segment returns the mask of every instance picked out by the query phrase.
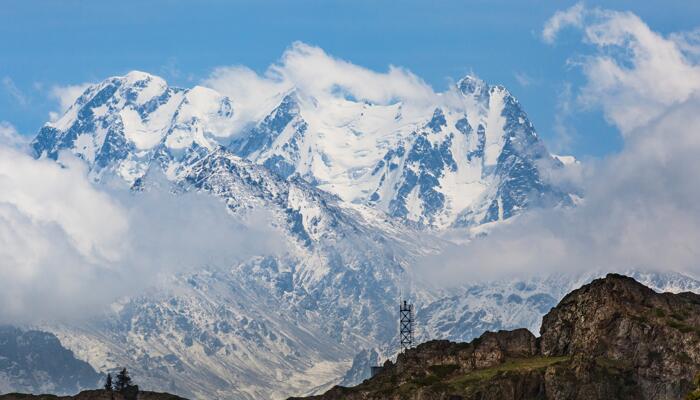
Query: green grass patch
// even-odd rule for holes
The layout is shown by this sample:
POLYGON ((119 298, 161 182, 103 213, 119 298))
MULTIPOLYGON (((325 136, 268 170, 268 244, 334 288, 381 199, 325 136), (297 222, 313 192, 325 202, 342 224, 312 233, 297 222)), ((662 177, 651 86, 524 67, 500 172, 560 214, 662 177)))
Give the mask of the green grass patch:
POLYGON ((664 310, 659 308, 655 308, 654 310, 654 314, 658 317, 660 318, 664 318, 666 315, 665 311, 664 310))
POLYGON ((669 326, 682 332, 683 333, 687 333, 695 331, 696 333, 700 332, 700 328, 685 323, 679 322, 672 320, 668 320, 667 322, 668 326, 669 326))
POLYGON ((492 368, 475 370, 455 378, 449 381, 452 387, 464 388, 472 384, 491 379, 498 374, 501 373, 537 370, 568 360, 570 356, 550 357, 533 357, 521 359, 511 359, 500 365, 492 368))
POLYGON ((670 315, 670 316, 675 319, 681 321, 685 320, 688 317, 682 313, 678 312, 675 312, 670 315))
POLYGON ((686 395, 685 400, 700 400, 700 389, 698 389, 691 392, 686 395))
POLYGON ((455 364, 446 364, 442 365, 434 365, 429 367, 428 369, 431 374, 443 378, 452 374, 459 369, 459 365, 455 364))
POLYGON ((630 317, 635 321, 642 324, 646 324, 650 321, 645 316, 641 315, 634 315, 630 317))

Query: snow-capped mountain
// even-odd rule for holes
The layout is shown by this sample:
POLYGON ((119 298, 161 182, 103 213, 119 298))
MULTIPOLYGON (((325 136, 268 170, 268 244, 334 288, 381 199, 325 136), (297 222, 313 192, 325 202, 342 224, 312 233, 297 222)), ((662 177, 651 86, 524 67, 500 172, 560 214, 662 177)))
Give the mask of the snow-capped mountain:
POLYGON ((369 205, 394 217, 434 227, 469 226, 506 219, 529 207, 571 204, 570 196, 543 180, 541 169, 561 168, 563 164, 548 152, 517 100, 502 86, 491 87, 474 77, 466 77, 433 104, 418 107, 401 103, 378 105, 339 96, 319 100, 299 90, 278 94, 279 103, 262 119, 249 128, 235 129, 236 112, 230 99, 200 85, 188 90, 169 87, 161 78, 139 72, 133 72, 123 77, 111 78, 86 90, 64 116, 42 128, 33 145, 36 154, 55 158, 60 150, 69 150, 87 161, 96 180, 109 171, 132 183, 144 176, 155 159, 172 180, 182 172, 182 161, 195 155, 204 155, 219 146, 226 146, 235 154, 264 166, 284 178, 298 176, 324 191, 335 194, 348 203, 369 205))
POLYGON ((335 97, 321 101, 298 90, 285 94, 277 107, 254 127, 238 135, 228 146, 234 153, 268 167, 282 176, 298 175, 322 189, 336 194, 347 202, 371 205, 393 216, 431 226, 472 225, 506 219, 529 207, 572 203, 568 195, 542 180, 539 168, 558 168, 563 165, 548 152, 517 100, 502 86, 491 87, 476 78, 468 76, 430 105, 419 107, 400 103, 381 105, 356 101, 351 98, 335 97))
POLYGON ((67 150, 87 161, 95 180, 110 172, 131 183, 143 177, 154 162, 163 168, 170 178, 174 178, 180 166, 178 162, 195 154, 206 154, 216 147, 216 135, 225 137, 231 135, 229 123, 234 113, 229 99, 212 90, 199 86, 189 89, 170 88, 163 79, 145 73, 134 71, 123 77, 115 77, 89 87, 76 101, 61 118, 44 126, 31 145, 37 155, 56 159, 60 151, 67 150))
MULTIPOLYGON (((47 326, 68 346, 101 371, 127 364, 147 387, 158 387, 197 398, 223 398, 246 399, 269 398, 309 390, 334 380, 345 372, 356 350, 389 340, 393 333, 391 313, 392 300, 398 296, 398 284, 411 251, 401 243, 410 239, 398 223, 365 220, 364 215, 372 215, 371 209, 360 212, 344 205, 334 196, 318 190, 302 180, 284 180, 261 166, 255 165, 219 148, 201 157, 182 158, 181 177, 173 183, 180 189, 203 191, 221 198, 231 212, 244 217, 252 209, 264 209, 272 214, 272 222, 288 237, 289 251, 282 257, 261 255, 239 265, 174 277, 167 290, 155 290, 152 295, 129 300, 116 311, 79 326, 47 326)), ((147 175, 139 178, 139 187, 148 189, 149 180, 147 175)), ((153 158, 154 165, 161 166, 160 159, 153 158)))
MULTIPOLYGON (((288 237, 289 251, 282 257, 262 255, 239 265, 174 277, 169 290, 127 301, 115 314, 105 315, 84 326, 47 326, 79 355, 101 370, 128 364, 147 386, 174 382, 166 389, 198 398, 262 398, 305 391, 332 381, 344 373, 357 350, 390 340, 393 334, 391 311, 406 264, 423 246, 405 246, 405 242, 417 243, 401 223, 383 219, 379 212, 361 206, 347 205, 333 195, 320 190, 300 178, 285 179, 267 169, 236 156, 215 142, 210 121, 220 121, 218 111, 208 120, 202 110, 185 101, 191 91, 164 88, 157 78, 134 73, 122 78, 114 78, 88 89, 62 119, 45 126, 32 144, 37 156, 56 157, 60 151, 71 151, 86 161, 96 182, 113 175, 137 188, 148 190, 151 171, 161 170, 179 191, 198 190, 221 198, 231 212, 245 218, 251 209, 264 209, 272 215, 272 222, 288 237), (151 129, 140 133, 156 138, 147 145, 135 138, 122 121, 124 114, 144 115, 139 126, 151 129), (161 115, 153 98, 162 104, 177 103, 173 126, 155 123, 161 115), (171 140, 175 135, 182 140, 184 125, 189 128, 190 142, 171 140), (183 109, 194 108, 197 114, 183 121, 183 109), (92 109, 111 110, 97 113, 92 109)), ((225 97, 213 97, 218 104, 228 104, 225 97)))
MULTIPOLYGON (((271 215, 270 223, 284 235, 289 246, 282 255, 262 254, 235 265, 206 266, 172 277, 168 284, 136 298, 124 299, 109 312, 86 323, 42 327, 56 334, 62 343, 101 372, 128 364, 144 387, 166 390, 195 398, 249 399, 277 398, 310 392, 343 379, 345 385, 367 376, 366 366, 396 351, 396 303, 400 295, 410 296, 417 306, 420 338, 472 339, 484 330, 534 326, 544 312, 578 282, 574 279, 534 278, 531 282, 509 281, 477 284, 450 290, 437 290, 412 279, 410 268, 416 258, 444 247, 444 239, 425 231, 424 227, 474 226, 500 221, 532 207, 570 205, 570 195, 546 182, 543 169, 563 168, 561 160, 549 154, 520 105, 507 90, 468 76, 430 105, 401 104, 377 105, 342 96, 320 99, 296 89, 281 93, 261 105, 260 120, 240 128, 234 100, 202 86, 189 89, 170 88, 161 78, 136 71, 89 87, 62 117, 45 125, 31 144, 36 157, 57 158, 60 152, 69 151, 84 160, 96 184, 115 178, 138 190, 149 190, 153 175, 164 173, 175 192, 196 191, 218 197, 231 213, 245 219, 261 208, 271 215)), ((682 284, 682 279, 655 277, 657 286, 682 284)))

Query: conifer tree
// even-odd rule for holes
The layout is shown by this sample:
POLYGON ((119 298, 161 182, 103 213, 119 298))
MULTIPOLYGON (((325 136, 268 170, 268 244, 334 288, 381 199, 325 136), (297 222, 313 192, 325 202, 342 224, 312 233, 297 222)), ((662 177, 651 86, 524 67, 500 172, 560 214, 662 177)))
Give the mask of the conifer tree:
POLYGON ((123 391, 123 390, 128 387, 132 385, 132 380, 128 373, 127 369, 123 368, 121 372, 118 374, 116 378, 115 389, 119 391, 123 391))
POLYGON ((104 387, 104 390, 108 391, 112 391, 113 389, 113 385, 111 373, 108 373, 104 387))

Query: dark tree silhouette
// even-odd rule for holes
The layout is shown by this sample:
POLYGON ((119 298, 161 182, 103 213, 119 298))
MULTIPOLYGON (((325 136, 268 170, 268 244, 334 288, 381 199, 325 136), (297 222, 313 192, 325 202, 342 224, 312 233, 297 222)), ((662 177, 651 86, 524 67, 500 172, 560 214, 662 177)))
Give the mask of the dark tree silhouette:
POLYGON ((123 368, 121 372, 118 374, 116 378, 115 389, 119 391, 122 391, 128 387, 132 385, 132 380, 128 373, 127 369, 123 368))
POLYGON ((104 387, 104 390, 108 391, 112 391, 113 389, 113 385, 111 373, 108 373, 104 387))

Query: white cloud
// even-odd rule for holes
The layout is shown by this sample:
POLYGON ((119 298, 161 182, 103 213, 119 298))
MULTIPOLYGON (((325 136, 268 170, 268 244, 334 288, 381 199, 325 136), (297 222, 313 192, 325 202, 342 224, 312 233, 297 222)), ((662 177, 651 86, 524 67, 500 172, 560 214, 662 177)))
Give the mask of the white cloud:
POLYGON ((697 57, 700 57, 700 27, 693 30, 686 32, 677 32, 669 34, 669 39, 676 43, 676 44, 681 51, 688 56, 695 57, 695 62, 699 62, 697 57))
POLYGON ((11 78, 5 75, 1 81, 3 86, 5 90, 19 105, 24 106, 28 105, 29 100, 22 90, 19 89, 11 78))
POLYGON ((554 42, 559 31, 569 26, 580 27, 583 21, 585 9, 582 3, 578 3, 566 10, 556 12, 545 24, 541 34, 543 40, 548 43, 552 43, 554 42))
POLYGON ((331 94, 338 91, 346 92, 358 99, 385 104, 400 100, 421 102, 434 96, 433 89, 421 79, 403 68, 390 66, 386 73, 379 73, 327 55, 322 49, 298 42, 289 49, 283 55, 280 63, 270 67, 267 75, 285 81, 290 82, 301 89, 314 95, 331 94))
POLYGON ((573 102, 572 84, 569 82, 564 82, 558 91, 556 109, 554 119, 554 124, 553 129, 556 136, 554 142, 549 146, 556 152, 566 152, 571 150, 571 146, 577 134, 576 128, 568 122, 573 111, 572 100, 573 102))
POLYGON ((0 121, 0 146, 4 146, 19 150, 23 150, 28 145, 29 141, 27 137, 20 134, 14 126, 8 122, 4 121, 0 121))
POLYGON ((700 202, 700 157, 700 95, 697 74, 698 67, 675 42, 653 31, 634 14, 597 9, 586 13, 593 19, 583 21, 584 40, 593 45, 594 54, 585 56, 581 65, 586 79, 581 94, 589 104, 600 108, 621 131, 625 141, 620 153, 576 167, 574 180, 582 186, 585 197, 583 203, 574 209, 544 210, 525 215, 492 230, 488 236, 464 245, 451 247, 441 254, 423 261, 427 277, 454 284, 470 280, 546 272, 586 271, 593 270, 623 271, 631 269, 670 270, 700 276, 700 202))
POLYGON ((80 161, 64 157, 59 164, 50 160, 38 160, 0 144, 0 276, 0 322, 34 323, 84 317, 99 311, 121 296, 134 295, 174 273, 204 266, 226 268, 252 255, 276 253, 283 250, 282 240, 268 221, 240 221, 230 216, 221 202, 211 197, 193 193, 179 196, 156 190, 137 196, 117 190, 106 192, 91 184, 80 161))
POLYGON ((536 83, 535 79, 530 76, 526 73, 522 72, 515 72, 514 76, 516 80, 520 85, 524 87, 528 87, 536 83))
POLYGON ((700 90, 700 66, 692 62, 676 42, 653 31, 638 17, 633 14, 598 10, 595 14, 595 21, 585 27, 585 38, 599 50, 598 54, 585 58, 582 66, 589 83, 583 88, 581 99, 588 104, 600 105, 608 119, 616 125, 624 135, 630 134, 663 114, 665 110, 686 101, 700 90))
MULTIPOLYGON (((122 248, 120 239, 128 227, 124 210, 106 195, 95 190, 83 177, 83 172, 73 168, 63 168, 50 161, 33 159, 26 155, 6 147, 0 147, 0 260, 0 304, 4 304, 0 311, 0 318, 12 316, 21 319, 33 314, 48 317, 44 312, 52 312, 67 299, 77 298, 82 288, 86 299, 92 297, 89 284, 96 284, 90 277, 96 270, 117 260, 122 248), (40 302, 47 308, 34 309, 40 302)), ((75 304, 69 301, 66 308, 75 304)))
POLYGON ((389 66, 387 73, 377 72, 328 55, 322 49, 301 42, 297 42, 285 51, 278 63, 273 64, 261 75, 244 66, 219 67, 202 84, 229 96, 232 100, 241 120, 247 122, 259 117, 256 112, 266 112, 277 104, 277 96, 295 88, 303 94, 322 102, 330 97, 351 96, 358 100, 382 104, 398 102, 425 104, 435 104, 438 96, 429 85, 411 72, 399 67, 389 66))
POLYGON ((578 58, 573 63, 581 67, 587 79, 587 85, 580 91, 579 100, 583 105, 601 107, 607 119, 618 127, 623 135, 627 135, 658 117, 668 108, 686 101, 700 90, 700 66, 698 62, 700 44, 698 31, 674 33, 666 36, 652 30, 637 16, 629 12, 621 12, 597 8, 587 9, 578 4, 565 11, 558 12, 546 23, 543 33, 543 39, 551 43, 555 40, 557 32, 565 26, 573 26, 582 30, 584 42, 595 48, 595 53, 578 58))

